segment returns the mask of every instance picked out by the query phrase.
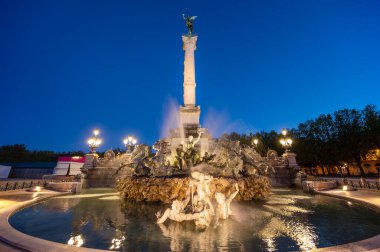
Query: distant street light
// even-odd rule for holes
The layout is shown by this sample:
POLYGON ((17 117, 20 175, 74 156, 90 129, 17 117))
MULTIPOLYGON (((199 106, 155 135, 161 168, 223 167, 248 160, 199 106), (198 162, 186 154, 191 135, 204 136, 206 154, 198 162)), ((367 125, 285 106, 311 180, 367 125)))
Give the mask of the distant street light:
POLYGON ((260 141, 256 138, 254 138, 251 143, 251 144, 255 146, 257 152, 258 143, 260 141))
POLYGON ((137 139, 133 138, 135 137, 129 136, 123 140, 124 145, 127 150, 127 152, 132 152, 134 148, 134 147, 137 143, 137 139))
POLYGON ((88 141, 88 145, 90 149, 90 153, 96 153, 96 149, 99 147, 102 142, 102 141, 98 136, 100 132, 98 129, 96 129, 93 131, 93 135, 88 141))
POLYGON ((281 133, 282 133, 283 137, 280 141, 280 142, 285 150, 285 152, 289 152, 289 150, 293 142, 293 140, 291 138, 287 137, 287 133, 288 133, 286 129, 283 129, 281 133))

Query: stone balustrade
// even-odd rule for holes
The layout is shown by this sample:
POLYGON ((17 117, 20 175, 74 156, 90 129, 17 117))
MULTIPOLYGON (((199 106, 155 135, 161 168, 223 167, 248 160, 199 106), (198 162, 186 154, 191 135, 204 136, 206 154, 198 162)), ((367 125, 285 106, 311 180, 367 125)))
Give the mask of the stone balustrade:
POLYGON ((19 179, 21 180, 6 180, 0 181, 0 191, 4 191, 15 190, 21 189, 30 188, 34 186, 42 186, 42 187, 46 186, 47 181, 45 180, 25 180, 19 179))

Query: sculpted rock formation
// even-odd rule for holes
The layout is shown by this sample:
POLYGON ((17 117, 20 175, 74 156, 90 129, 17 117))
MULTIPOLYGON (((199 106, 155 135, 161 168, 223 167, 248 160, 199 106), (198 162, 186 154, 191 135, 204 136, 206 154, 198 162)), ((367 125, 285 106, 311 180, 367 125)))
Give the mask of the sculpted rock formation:
MULTIPOLYGON (((172 203, 172 201, 177 199, 181 201, 186 198, 186 192, 190 185, 190 178, 174 178, 136 177, 126 177, 117 181, 117 188, 120 192, 122 198, 129 200, 172 203)), ((239 191, 234 199, 239 200, 250 200, 264 198, 268 196, 270 192, 270 186, 268 178, 263 176, 250 176, 252 177, 230 178, 214 178, 210 183, 209 187, 211 198, 214 198, 216 192, 221 192, 229 196, 234 190, 232 185, 238 183, 239 191)))

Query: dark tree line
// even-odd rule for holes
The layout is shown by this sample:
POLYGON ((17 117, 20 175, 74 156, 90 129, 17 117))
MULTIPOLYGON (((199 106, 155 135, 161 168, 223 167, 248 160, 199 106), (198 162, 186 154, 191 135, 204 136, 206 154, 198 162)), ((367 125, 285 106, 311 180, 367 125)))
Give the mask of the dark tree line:
MULTIPOLYGON (((313 167, 320 166, 325 174, 324 167, 331 166, 335 166, 340 167, 343 163, 356 164, 360 170, 361 174, 365 174, 362 164, 363 161, 371 150, 380 148, 380 111, 373 105, 367 105, 364 109, 360 110, 352 109, 345 109, 336 111, 331 114, 323 114, 313 120, 309 120, 301 124, 296 128, 290 130, 290 137, 294 139, 292 149, 297 155, 297 160, 300 165, 307 167, 313 167)), ((279 142, 282 136, 274 131, 266 132, 262 131, 255 134, 243 134, 233 133, 229 134, 230 138, 234 140, 239 140, 242 144, 253 145, 252 140, 256 137, 259 141, 257 148, 260 154, 264 155, 269 148, 276 150, 280 155, 283 151, 282 147, 279 142)))
POLYGON ((297 129, 293 129, 292 133, 296 139, 293 150, 298 154, 298 159, 301 164, 309 167, 318 165, 322 167, 329 166, 335 166, 339 167, 344 163, 355 163, 361 171, 361 174, 365 174, 362 164, 362 160, 365 160, 367 154, 372 150, 380 147, 380 111, 373 105, 367 105, 363 110, 349 109, 345 109, 336 111, 332 114, 322 115, 313 120, 309 120, 299 125, 297 129))
POLYGON ((59 156, 83 156, 85 153, 81 151, 65 152, 41 151, 32 150, 28 150, 24 144, 17 144, 13 145, 8 145, 0 146, 0 162, 56 162, 59 156))

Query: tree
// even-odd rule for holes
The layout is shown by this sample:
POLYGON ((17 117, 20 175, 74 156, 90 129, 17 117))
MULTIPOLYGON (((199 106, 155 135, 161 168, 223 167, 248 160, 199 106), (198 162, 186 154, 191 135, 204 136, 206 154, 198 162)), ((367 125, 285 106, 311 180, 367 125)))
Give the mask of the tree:
POLYGON ((374 105, 368 105, 361 111, 359 111, 354 109, 348 110, 349 109, 339 110, 334 113, 335 125, 337 132, 337 145, 339 148, 340 159, 345 160, 348 162, 355 161, 362 175, 366 175, 362 164, 362 160, 365 159, 366 154, 371 150, 380 146, 380 113, 374 105))
POLYGON ((269 149, 275 150, 279 155, 282 155, 284 151, 280 143, 280 141, 281 135, 276 132, 277 131, 272 130, 269 132, 261 131, 255 134, 255 137, 259 140, 257 148, 259 153, 264 157, 267 153, 269 149))
POLYGON ((276 132, 273 130, 269 132, 261 131, 255 134, 251 133, 247 134, 241 134, 234 132, 230 133, 228 136, 229 139, 233 141, 238 141, 244 146, 251 146, 253 145, 253 141, 256 137, 258 140, 257 151, 260 155, 264 156, 266 155, 268 150, 270 149, 274 150, 281 155, 283 152, 283 150, 279 141, 281 136, 276 132))
POLYGON ((370 150, 375 149, 380 147, 380 113, 374 105, 368 105, 363 110, 347 109, 339 110, 330 115, 321 115, 314 120, 309 120, 304 123, 299 124, 297 129, 291 130, 295 138, 294 150, 298 156, 297 158, 299 163, 310 167, 318 165, 322 167, 324 175, 327 175, 323 167, 330 166, 338 166, 343 162, 351 163, 355 162, 358 166, 362 175, 366 175, 362 165, 362 161, 370 150))
POLYGON ((19 162, 23 162, 27 161, 29 156, 29 152, 24 144, 15 144, 13 145, 5 145, 0 147, 0 161, 3 162, 13 162, 17 161, 19 162))
POLYGON ((5 145, 0 147, 0 162, 56 162, 59 156, 83 156, 85 155, 83 151, 63 152, 46 151, 42 150, 42 151, 35 150, 31 151, 27 149, 27 147, 23 144, 17 144, 13 145, 5 145))
POLYGON ((330 114, 325 115, 321 115, 314 120, 309 120, 304 123, 301 123, 298 127, 298 129, 292 131, 296 138, 294 146, 294 150, 298 155, 298 160, 300 164, 305 164, 310 167, 319 165, 322 169, 323 175, 328 175, 324 168, 330 165, 334 165, 338 163, 338 161, 335 157, 336 148, 334 142, 335 136, 333 118, 330 114))

